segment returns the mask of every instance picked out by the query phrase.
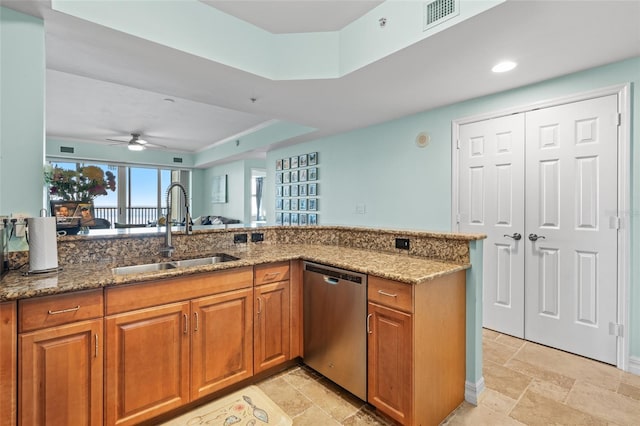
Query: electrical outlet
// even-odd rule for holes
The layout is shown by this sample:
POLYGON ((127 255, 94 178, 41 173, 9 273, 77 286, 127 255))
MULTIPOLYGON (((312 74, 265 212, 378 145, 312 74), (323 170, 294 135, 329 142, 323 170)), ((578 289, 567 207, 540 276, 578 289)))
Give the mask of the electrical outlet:
POLYGON ((264 234, 262 233, 252 233, 251 236, 251 241, 254 242, 260 242, 264 241, 264 234))
POLYGON ((23 213, 12 213, 11 218, 17 221, 13 224, 14 228, 14 235, 19 238, 25 237, 26 225, 26 220, 30 215, 23 213))
POLYGON ((410 240, 407 238, 396 238, 395 241, 395 246, 397 249, 408 250, 410 249, 410 240))
POLYGON ((247 243, 247 234, 235 234, 234 236, 234 240, 233 240, 235 244, 242 243, 247 243))

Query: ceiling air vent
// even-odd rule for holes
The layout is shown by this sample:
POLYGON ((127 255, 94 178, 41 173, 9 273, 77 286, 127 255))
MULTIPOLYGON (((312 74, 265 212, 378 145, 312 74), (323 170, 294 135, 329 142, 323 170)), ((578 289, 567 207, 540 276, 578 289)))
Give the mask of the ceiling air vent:
POLYGON ((454 17, 459 14, 459 0, 435 0, 424 4, 424 29, 425 31, 454 17))
POLYGON ((60 146, 60 152, 63 153, 74 153, 74 148, 72 147, 60 146))
POLYGON ((182 163, 183 161, 184 160, 180 157, 173 157, 173 162, 176 163, 182 163))

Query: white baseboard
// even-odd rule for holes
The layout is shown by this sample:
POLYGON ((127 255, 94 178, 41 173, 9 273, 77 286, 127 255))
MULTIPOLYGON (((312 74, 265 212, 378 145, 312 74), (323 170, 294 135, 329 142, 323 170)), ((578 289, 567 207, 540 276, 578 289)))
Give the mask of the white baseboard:
POLYGON ((481 394, 484 390, 485 386, 484 378, 482 377, 475 383, 467 381, 465 383, 465 400, 470 403, 477 406, 479 398, 481 394))
POLYGON ((640 357, 636 357, 630 356, 629 359, 629 372, 638 375, 640 375, 640 357))

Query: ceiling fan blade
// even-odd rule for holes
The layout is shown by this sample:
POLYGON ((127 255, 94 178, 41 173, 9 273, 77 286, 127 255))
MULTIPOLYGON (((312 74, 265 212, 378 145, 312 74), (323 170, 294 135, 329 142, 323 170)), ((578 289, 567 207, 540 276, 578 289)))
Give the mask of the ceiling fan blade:
POLYGON ((106 138, 107 141, 119 142, 120 143, 125 143, 125 144, 129 142, 125 140, 126 141, 116 139, 106 138))

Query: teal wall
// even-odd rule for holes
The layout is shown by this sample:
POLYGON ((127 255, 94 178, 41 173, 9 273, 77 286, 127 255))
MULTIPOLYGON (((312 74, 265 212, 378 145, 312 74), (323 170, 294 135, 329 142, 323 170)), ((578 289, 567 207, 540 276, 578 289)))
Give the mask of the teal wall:
POLYGON ((41 20, 0 6, 0 196, 0 215, 9 215, 13 213, 25 213, 36 217, 44 204, 45 193, 43 184, 44 144, 45 66, 44 26, 41 20))
MULTIPOLYGON (((455 119, 543 101, 619 84, 631 82, 632 121, 631 148, 631 177, 632 209, 624 219, 631 235, 632 259, 640 258, 640 146, 638 131, 640 127, 640 94, 637 88, 640 83, 640 57, 627 60, 524 87, 420 113, 366 128, 273 151, 267 153, 268 182, 266 204, 270 224, 274 221, 275 188, 274 177, 276 159, 317 151, 319 155, 319 223, 410 229, 451 231, 451 123, 455 119), (415 146, 415 137, 424 130, 431 135, 430 146, 421 149, 415 146), (356 204, 365 204, 366 214, 356 214, 356 204)), ((640 358, 640 262, 631 261, 631 355, 640 358)), ((421 96, 420 88, 415 88, 416 96, 421 96)))
POLYGON ((251 220, 251 169, 256 168, 265 169, 265 161, 261 159, 251 159, 249 160, 242 160, 212 167, 203 171, 202 176, 202 189, 199 193, 202 198, 196 209, 196 205, 194 202, 194 217, 201 215, 217 215, 240 220, 244 223, 250 224, 251 220), (211 199, 212 185, 212 177, 223 175, 227 175, 227 203, 212 203, 211 199))

